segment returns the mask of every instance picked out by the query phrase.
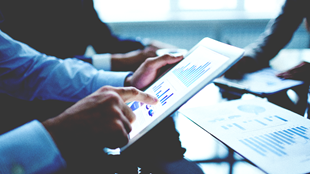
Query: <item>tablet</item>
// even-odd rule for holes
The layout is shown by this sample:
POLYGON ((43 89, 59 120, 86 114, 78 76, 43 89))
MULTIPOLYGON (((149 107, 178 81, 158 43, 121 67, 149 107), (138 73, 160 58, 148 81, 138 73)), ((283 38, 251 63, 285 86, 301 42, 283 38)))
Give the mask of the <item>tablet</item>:
POLYGON ((136 119, 132 124, 132 130, 129 135, 130 137, 128 144, 120 148, 121 152, 126 150, 160 122, 173 113, 203 88, 221 75, 242 57, 244 50, 227 44, 225 44, 209 38, 204 38, 187 53, 182 61, 181 61, 152 84, 145 92, 157 97, 159 101, 156 105, 149 105, 139 102, 133 102, 129 104, 130 107, 136 115, 136 119))

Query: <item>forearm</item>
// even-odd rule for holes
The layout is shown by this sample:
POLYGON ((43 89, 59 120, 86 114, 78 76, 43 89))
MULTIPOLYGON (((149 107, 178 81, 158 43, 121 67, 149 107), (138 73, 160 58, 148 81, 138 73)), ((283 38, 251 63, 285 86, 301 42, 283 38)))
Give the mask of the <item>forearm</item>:
POLYGON ((54 57, 44 55, 38 52, 26 45, 19 42, 15 41, 3 33, 0 33, 0 68, 0 92, 5 93, 26 100, 30 100, 37 98, 45 100, 48 99, 54 99, 74 102, 97 90, 104 85, 117 86, 123 86, 125 79, 130 72, 112 72, 99 70, 99 71, 89 64, 75 59, 69 59, 61 60, 54 57))

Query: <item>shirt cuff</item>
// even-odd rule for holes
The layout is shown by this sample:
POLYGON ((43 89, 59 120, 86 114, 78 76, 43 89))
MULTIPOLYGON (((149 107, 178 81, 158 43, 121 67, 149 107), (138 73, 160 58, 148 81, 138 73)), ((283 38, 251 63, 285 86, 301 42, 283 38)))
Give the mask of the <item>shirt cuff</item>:
POLYGON ((310 49, 302 49, 301 52, 301 57, 302 61, 309 63, 310 63, 310 49))
POLYGON ((105 71, 99 70, 99 73, 97 81, 96 82, 98 83, 94 83, 93 86, 93 91, 95 91, 99 89, 100 87, 108 85, 116 87, 124 87, 124 83, 127 77, 128 77, 133 74, 131 73, 133 72, 121 72, 105 71), (102 76, 101 74, 102 72, 102 76))
POLYGON ((12 171, 22 171, 22 173, 53 173, 62 169, 66 167, 66 163, 62 157, 58 149, 51 136, 40 122, 35 120, 0 136, 0 173, 12 173, 12 171))
POLYGON ((96 54, 92 56, 92 62, 93 66, 97 69, 101 69, 106 71, 110 71, 111 69, 111 54, 107 53, 103 54, 96 54))

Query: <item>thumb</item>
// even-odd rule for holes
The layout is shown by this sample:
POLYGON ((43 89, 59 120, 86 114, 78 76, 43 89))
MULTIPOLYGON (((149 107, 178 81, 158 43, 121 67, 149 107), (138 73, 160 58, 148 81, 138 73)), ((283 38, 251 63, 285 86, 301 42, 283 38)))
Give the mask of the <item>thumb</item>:
POLYGON ((177 56, 177 57, 166 54, 166 55, 161 56, 153 59, 153 64, 154 68, 158 69, 165 66, 165 65, 172 64, 176 63, 183 59, 183 56, 177 56))

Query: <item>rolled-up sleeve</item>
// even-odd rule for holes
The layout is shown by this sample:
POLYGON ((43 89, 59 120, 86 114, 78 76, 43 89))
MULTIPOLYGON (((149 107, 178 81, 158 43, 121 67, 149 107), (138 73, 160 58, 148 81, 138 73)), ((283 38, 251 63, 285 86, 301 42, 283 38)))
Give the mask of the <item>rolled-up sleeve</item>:
POLYGON ((66 167, 66 163, 62 157, 57 147, 49 134, 42 124, 35 120, 15 129, 0 136, 0 174, 21 173, 25 174, 40 173, 53 173, 61 170, 66 167))

